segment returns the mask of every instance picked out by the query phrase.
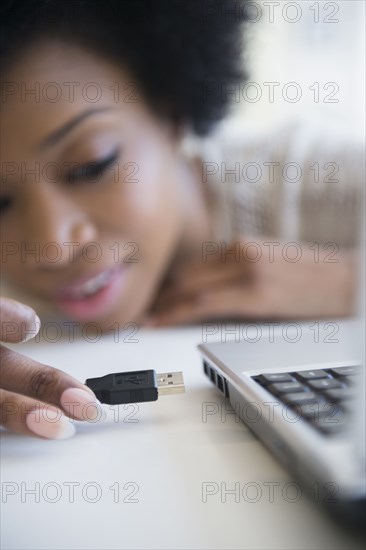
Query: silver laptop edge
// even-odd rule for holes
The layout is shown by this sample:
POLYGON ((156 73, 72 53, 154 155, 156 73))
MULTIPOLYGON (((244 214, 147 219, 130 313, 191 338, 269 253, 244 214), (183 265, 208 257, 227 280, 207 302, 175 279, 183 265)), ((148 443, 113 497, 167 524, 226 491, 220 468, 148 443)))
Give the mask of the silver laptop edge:
MULTIPOLYGON (((282 325, 277 326, 277 332, 273 332, 271 340, 263 335, 259 341, 248 339, 237 342, 221 342, 200 344, 199 348, 203 356, 205 371, 212 381, 229 400, 234 411, 284 465, 293 471, 305 486, 311 487, 314 482, 324 489, 323 501, 329 500, 329 487, 334 487, 337 494, 337 502, 345 503, 360 502, 365 498, 364 444, 360 440, 364 439, 365 422, 359 417, 360 403, 365 397, 362 383, 360 387, 360 400, 355 402, 354 415, 357 430, 351 429, 337 437, 326 437, 307 422, 288 414, 289 408, 251 378, 262 373, 289 372, 320 368, 325 369, 340 366, 349 366, 360 365, 363 359, 359 344, 364 339, 360 318, 352 321, 328 321, 339 328, 337 336, 330 342, 317 342, 309 324, 293 324, 301 328, 301 339, 295 342, 290 333, 286 332, 287 340, 282 339, 282 325)), ((354 512, 348 505, 348 509, 354 516, 354 512)))

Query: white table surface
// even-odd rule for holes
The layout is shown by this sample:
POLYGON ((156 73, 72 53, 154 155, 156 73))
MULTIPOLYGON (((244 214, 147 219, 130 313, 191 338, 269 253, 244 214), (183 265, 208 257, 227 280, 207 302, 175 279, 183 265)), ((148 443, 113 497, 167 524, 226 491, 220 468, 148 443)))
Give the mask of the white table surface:
POLYGON ((46 441, 3 432, 1 440, 2 467, 1 472, 2 488, 14 487, 14 494, 3 498, 1 518, 1 549, 189 549, 236 548, 259 549, 362 549, 361 540, 355 540, 330 520, 313 500, 303 494, 297 502, 289 502, 281 495, 287 483, 294 481, 245 426, 231 415, 214 414, 203 421, 202 412, 205 403, 215 403, 221 409, 222 399, 203 374, 196 346, 202 339, 200 326, 180 329, 138 331, 137 342, 115 342, 112 334, 93 344, 82 340, 21 344, 18 350, 36 359, 64 370, 81 380, 115 371, 152 368, 159 372, 183 369, 187 394, 164 397, 153 403, 107 409, 105 419, 95 424, 77 423, 78 434, 70 440, 46 441), (235 496, 228 494, 226 502, 222 501, 221 482, 229 489, 239 482, 241 491, 247 487, 247 497, 235 503, 235 496), (217 494, 202 498, 203 484, 209 482, 219 489, 217 494), (271 501, 268 482, 278 483, 271 501), (258 486, 263 493, 255 503, 254 491, 258 486), (39 502, 27 491, 35 487, 39 502), (72 497, 70 483, 75 483, 72 497))

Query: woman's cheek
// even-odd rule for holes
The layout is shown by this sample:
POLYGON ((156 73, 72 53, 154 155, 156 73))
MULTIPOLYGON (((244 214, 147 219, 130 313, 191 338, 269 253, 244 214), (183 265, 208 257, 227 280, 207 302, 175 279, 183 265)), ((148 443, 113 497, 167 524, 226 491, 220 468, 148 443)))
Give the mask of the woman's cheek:
POLYGON ((12 225, 5 229, 5 223, 1 228, 1 261, 0 265, 1 275, 6 278, 11 279, 16 283, 23 280, 25 271, 23 269, 26 258, 21 255, 21 236, 16 232, 16 228, 12 225))
MULTIPOLYGON (((165 180, 167 173, 151 170, 141 167, 138 181, 127 185, 124 189, 123 196, 124 208, 123 206, 125 220, 128 226, 133 232, 144 233, 147 231, 153 231, 156 226, 162 225, 167 220, 172 209, 175 210, 175 201, 173 189, 170 189, 165 180)), ((173 179, 170 184, 173 188, 173 179)))

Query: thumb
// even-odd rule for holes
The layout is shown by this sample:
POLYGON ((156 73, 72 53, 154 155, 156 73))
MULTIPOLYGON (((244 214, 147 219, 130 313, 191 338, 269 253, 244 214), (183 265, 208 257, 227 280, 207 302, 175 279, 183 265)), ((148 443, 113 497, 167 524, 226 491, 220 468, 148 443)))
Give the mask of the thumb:
POLYGON ((35 337, 40 328, 40 320, 39 318, 33 309, 24 304, 8 298, 0 297, 0 341, 11 343, 23 342, 35 337))

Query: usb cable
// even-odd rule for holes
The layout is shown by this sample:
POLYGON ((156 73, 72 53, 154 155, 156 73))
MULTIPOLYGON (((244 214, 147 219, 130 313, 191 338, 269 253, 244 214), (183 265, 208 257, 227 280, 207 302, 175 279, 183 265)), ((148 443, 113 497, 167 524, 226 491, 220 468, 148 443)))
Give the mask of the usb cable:
POLYGON ((137 371, 114 373, 96 378, 90 378, 86 380, 85 384, 93 391, 100 402, 113 405, 144 402, 155 401, 162 395, 176 394, 185 392, 184 380, 182 372, 172 372, 156 374, 155 370, 145 370, 141 371, 137 371))

